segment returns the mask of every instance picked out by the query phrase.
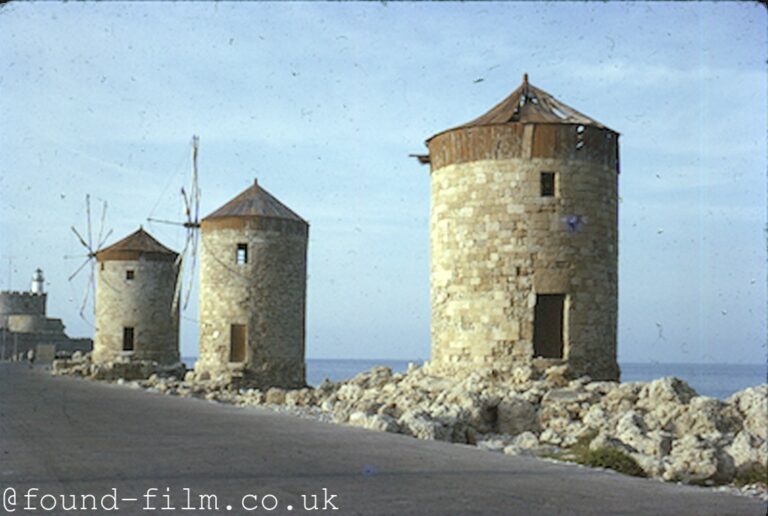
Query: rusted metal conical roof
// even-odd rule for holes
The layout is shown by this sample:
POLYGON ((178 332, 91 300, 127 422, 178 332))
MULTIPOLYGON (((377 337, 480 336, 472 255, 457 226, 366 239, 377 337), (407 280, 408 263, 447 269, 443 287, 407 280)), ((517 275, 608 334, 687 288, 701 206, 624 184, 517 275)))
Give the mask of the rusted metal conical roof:
POLYGON ((203 219, 204 220, 233 217, 260 217, 284 219, 298 221, 306 224, 306 221, 264 189, 263 189, 255 179, 253 184, 230 201, 203 219))
POLYGON ((458 129, 516 123, 554 123, 587 125, 610 130, 602 124, 554 98, 552 95, 528 83, 528 75, 524 74, 522 84, 507 97, 483 115, 469 122, 438 133, 431 137, 428 141, 440 134, 458 129))
POLYGON ((137 260, 142 255, 147 255, 147 257, 162 260, 175 260, 179 254, 164 246, 141 227, 140 229, 112 245, 96 252, 94 256, 96 257, 97 261, 114 260, 137 260))

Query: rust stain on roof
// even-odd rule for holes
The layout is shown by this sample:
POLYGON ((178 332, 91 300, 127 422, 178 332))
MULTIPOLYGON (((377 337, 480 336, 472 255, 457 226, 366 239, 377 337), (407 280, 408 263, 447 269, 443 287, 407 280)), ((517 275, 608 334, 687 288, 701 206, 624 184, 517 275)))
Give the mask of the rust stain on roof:
POLYGON ((254 184, 202 220, 206 220, 229 217, 259 217, 284 219, 297 221, 307 224, 306 221, 264 189, 254 180, 254 184))
POLYGON ((97 261, 116 260, 137 260, 142 255, 159 260, 175 260, 179 254, 163 245, 142 228, 140 229, 112 245, 96 252, 94 256, 96 257, 97 261))

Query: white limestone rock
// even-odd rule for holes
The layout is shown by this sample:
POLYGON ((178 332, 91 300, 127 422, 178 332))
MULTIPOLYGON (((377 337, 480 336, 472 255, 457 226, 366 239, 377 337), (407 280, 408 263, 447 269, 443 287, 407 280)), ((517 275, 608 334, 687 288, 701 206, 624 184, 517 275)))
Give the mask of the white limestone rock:
POLYGON ((552 386, 556 386, 563 387, 568 385, 569 381, 568 376, 570 367, 566 364, 566 365, 553 366, 546 369, 544 373, 544 378, 546 382, 552 386))
POLYGON ((638 398, 637 407, 649 410, 662 403, 667 403, 686 404, 697 395, 696 391, 685 382, 675 377, 666 377, 649 382, 644 385, 638 394, 638 398))
POLYGON ((659 478, 664 474, 665 468, 665 462, 661 459, 640 453, 635 453, 629 452, 629 454, 637 463, 642 469, 646 476, 650 478, 659 478))
POLYGON ((349 383, 356 385, 363 389, 380 388, 392 379, 392 372, 389 367, 377 366, 368 371, 360 373, 350 380, 349 383))
POLYGON ((576 420, 574 421, 569 421, 562 429, 559 433, 562 437, 562 441, 561 446, 566 447, 570 447, 574 445, 593 434, 593 430, 580 421, 576 420))
POLYGON ((512 369, 511 378, 512 383, 521 384, 528 382, 534 378, 535 374, 533 368, 529 365, 523 365, 519 366, 516 366, 512 369))
POLYGON ((759 386, 747 388, 734 394, 728 398, 727 402, 738 410, 742 416, 744 421, 744 428, 751 434, 764 440, 768 440, 768 384, 764 384, 759 386))
POLYGON ((428 414, 421 412, 409 411, 402 415, 398 422, 403 433, 410 435, 419 439, 450 441, 452 432, 445 428, 441 423, 431 420, 428 414))
POLYGON ((742 471, 757 465, 764 465, 768 464, 768 442, 757 436, 752 435, 748 430, 743 430, 736 435, 731 444, 725 447, 725 451, 733 458, 734 464, 738 471, 742 471))
POLYGON ((709 441, 693 435, 686 435, 674 442, 671 452, 665 460, 665 469, 662 478, 669 481, 681 481, 686 483, 703 484, 726 483, 732 480, 736 472, 733 458, 709 441))
POLYGON ((585 412, 582 420, 586 426, 598 431, 605 430, 610 426, 610 420, 604 409, 601 405, 593 405, 585 412))
POLYGON ((539 445, 539 440, 535 433, 527 431, 516 436, 513 440, 511 444, 521 449, 529 450, 537 448, 539 445))
POLYGON ((686 410, 674 421, 674 429, 677 436, 689 434, 703 435, 716 432, 723 433, 735 433, 742 427, 742 418, 734 407, 714 398, 698 396, 691 399, 686 410))
POLYGON ((687 406, 673 402, 661 402, 651 408, 644 416, 645 426, 651 430, 661 430, 670 432, 674 432, 675 427, 675 423, 682 414, 687 410, 687 406))
POLYGON ((647 429, 641 415, 635 411, 628 411, 621 416, 616 424, 615 435, 620 441, 630 446, 638 451, 644 451, 647 439, 646 435, 647 429))
POLYGON ((563 442, 562 436, 555 431, 547 427, 539 436, 539 441, 544 444, 549 444, 558 446, 563 442))
POLYGON ((394 433, 399 433, 400 428, 396 420, 389 416, 381 414, 375 414, 366 418, 365 428, 376 431, 394 433))
POLYGON ((337 399, 343 401, 353 401, 357 400, 362 397, 363 389, 358 385, 350 383, 343 384, 337 391, 336 394, 337 399))
POLYGON ((364 412, 360 411, 355 411, 350 414, 348 418, 347 423, 354 426, 366 427, 368 419, 368 415, 364 412))
POLYGON ((335 393, 323 399, 319 403, 321 410, 328 412, 332 412, 338 400, 337 399, 335 393))
POLYGON ((621 384, 606 394, 599 402, 607 414, 617 414, 635 409, 635 405, 638 400, 639 394, 644 385, 642 382, 630 382, 621 384))

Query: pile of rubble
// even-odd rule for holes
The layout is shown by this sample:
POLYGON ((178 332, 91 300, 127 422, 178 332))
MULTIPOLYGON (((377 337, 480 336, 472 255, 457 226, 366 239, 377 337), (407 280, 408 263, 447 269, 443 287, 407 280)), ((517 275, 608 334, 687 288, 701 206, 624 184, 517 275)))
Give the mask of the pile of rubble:
MULTIPOLYGON (((294 390, 233 389, 217 379, 198 381, 190 371, 186 376, 158 370, 132 385, 172 395, 196 397, 244 406, 262 405, 300 415, 382 431, 400 433, 419 438, 470 444, 492 451, 550 457, 564 457, 576 447, 595 449, 614 448, 633 458, 648 477, 699 485, 723 485, 758 471, 758 486, 748 487, 765 497, 765 467, 768 462, 768 384, 742 390, 724 401, 700 395, 678 378, 668 377, 645 383, 590 382, 589 378, 569 379, 567 366, 551 367, 542 373, 528 366, 504 373, 495 370, 470 372, 462 377, 444 377, 429 365, 409 368, 407 373, 395 374, 387 367, 377 367, 348 381, 333 383, 326 380, 319 387, 294 390)), ((104 375, 82 356, 79 364, 54 366, 54 372, 91 370, 90 377, 99 379, 104 375)))
POLYGON ((52 362, 51 372, 55 375, 70 375, 104 381, 128 381, 145 380, 153 376, 169 378, 184 378, 187 369, 182 362, 170 366, 162 365, 152 361, 143 361, 133 360, 127 357, 122 360, 98 364, 91 361, 91 353, 82 353, 76 350, 69 359, 57 359, 52 362))

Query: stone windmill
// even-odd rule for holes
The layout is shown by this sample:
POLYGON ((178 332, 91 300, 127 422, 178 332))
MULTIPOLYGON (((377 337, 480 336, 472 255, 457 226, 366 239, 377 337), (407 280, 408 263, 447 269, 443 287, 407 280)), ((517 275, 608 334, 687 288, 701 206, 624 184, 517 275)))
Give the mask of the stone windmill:
POLYGON ((526 74, 521 85, 495 107, 471 122, 438 133, 427 140, 428 154, 417 156, 421 162, 430 164, 432 192, 430 226, 432 321, 432 362, 448 371, 479 367, 512 368, 517 364, 532 363, 544 366, 567 363, 577 374, 586 374, 595 379, 617 380, 620 373, 616 362, 619 134, 530 84, 526 74))
POLYGON ((179 328, 178 305, 173 309, 178 272, 177 262, 178 254, 164 246, 142 228, 110 246, 96 252, 94 256, 98 265, 95 307, 96 311, 96 326, 93 355, 94 364, 125 360, 153 361, 163 365, 179 363, 179 328))
POLYGON ((255 182, 250 187, 201 221, 200 352, 195 371, 199 378, 222 378, 230 382, 267 387, 303 387, 305 383, 305 318, 308 223, 255 182))

